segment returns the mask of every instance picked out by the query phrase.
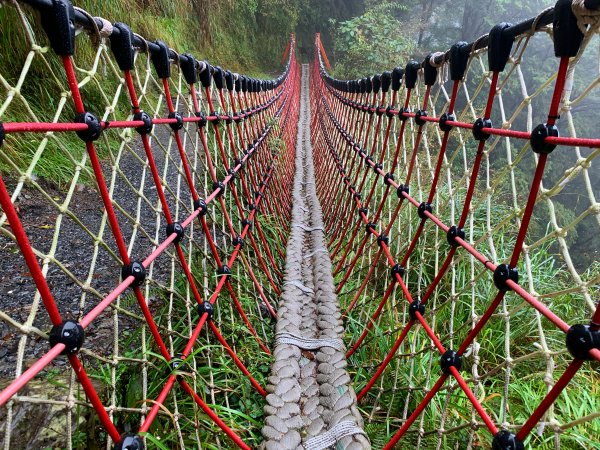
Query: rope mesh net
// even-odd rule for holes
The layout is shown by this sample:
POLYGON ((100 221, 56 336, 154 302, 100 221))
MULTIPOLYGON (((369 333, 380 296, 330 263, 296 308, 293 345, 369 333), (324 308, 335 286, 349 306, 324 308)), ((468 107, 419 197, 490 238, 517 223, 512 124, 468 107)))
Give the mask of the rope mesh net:
POLYGON ((37 2, 49 40, 39 28, 37 10, 14 2, 4 7, 3 31, 28 43, 30 51, 11 60, 18 68, 2 64, 0 121, 3 125, 1 204, 2 264, 2 439, 4 449, 39 445, 93 448, 118 442, 128 432, 121 448, 137 448, 135 434, 149 432, 148 440, 170 439, 184 448, 254 446, 255 417, 261 414, 265 368, 253 356, 267 352, 272 333, 273 306, 279 292, 288 200, 284 195, 270 196, 275 184, 282 193, 287 158, 293 149, 296 103, 296 72, 291 41, 284 73, 274 80, 259 80, 225 71, 169 49, 164 43, 147 41, 122 24, 114 24, 60 4, 37 2), (61 27, 69 19, 75 28, 61 27))
POLYGON ((598 330, 599 267, 598 262, 598 171, 592 169, 600 141, 594 138, 589 113, 595 103, 594 89, 597 84, 597 25, 594 20, 577 24, 568 1, 558 9, 545 11, 514 38, 508 24, 500 25, 474 44, 458 43, 448 52, 429 55, 423 63, 411 61, 404 67, 358 80, 337 80, 328 74, 322 44, 317 36, 315 61, 313 110, 318 110, 314 132, 318 193, 323 204, 338 293, 347 313, 346 333, 356 392, 365 416, 365 428, 376 448, 490 448, 511 448, 521 448, 526 437, 534 448, 596 448, 598 427, 597 369, 577 358, 599 361, 598 347, 572 345, 565 346, 565 332, 571 339, 582 331, 579 324, 598 330), (570 14, 571 23, 560 31, 547 24, 551 13, 570 14), (582 43, 564 51, 566 40, 582 43), (553 57, 553 38, 558 58, 553 57))
MULTIPOLYGON (((260 446, 264 398, 267 394, 270 351, 276 344, 273 325, 284 284, 284 264, 291 217, 300 80, 291 38, 282 74, 271 80, 258 80, 229 72, 136 35, 125 25, 93 17, 64 1, 3 2, 1 34, 27 42, 28 52, 0 48, 0 206, 1 343, 0 441, 5 449, 37 445, 73 448, 138 448, 170 442, 181 448, 251 448, 260 446)), ((328 73, 329 64, 318 35, 310 75, 310 130, 316 191, 323 213, 324 240, 330 254, 336 290, 344 314, 346 356, 365 430, 373 448, 522 448, 523 441, 536 448, 597 448, 599 405, 597 362, 600 358, 599 173, 594 168, 600 141, 594 137, 598 74, 598 16, 581 2, 561 2, 518 27, 502 24, 472 44, 462 43, 391 71, 358 80, 337 80, 328 73)), ((338 440, 332 428, 322 441, 338 440)))

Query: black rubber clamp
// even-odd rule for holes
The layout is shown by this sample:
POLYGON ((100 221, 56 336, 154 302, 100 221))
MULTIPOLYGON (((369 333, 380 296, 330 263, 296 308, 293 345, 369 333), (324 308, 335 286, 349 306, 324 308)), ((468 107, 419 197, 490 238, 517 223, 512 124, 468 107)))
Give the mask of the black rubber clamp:
POLYGON ((381 90, 384 92, 388 92, 392 82, 392 73, 388 71, 384 71, 381 75, 381 90))
POLYGON ((204 65, 204 69, 199 73, 199 78, 201 83, 204 88, 206 88, 210 87, 212 80, 212 67, 207 61, 203 61, 202 64, 204 65))
POLYGON ((449 349, 441 356, 440 360, 440 364, 442 372, 446 374, 451 374, 450 368, 453 367, 460 371, 462 367, 462 357, 458 355, 455 351, 449 349))
POLYGON ((119 442, 115 445, 114 450, 144 450, 145 448, 143 440, 141 437, 133 434, 124 434, 119 442))
POLYGON ((393 110, 393 109, 392 105, 390 105, 386 108, 385 112, 386 116, 390 119, 391 119, 396 115, 392 112, 393 110))
POLYGON ((427 219, 426 212, 432 213, 432 207, 431 203, 423 202, 419 205, 418 210, 418 214, 421 219, 427 219))
MULTIPOLYGON (((85 142, 91 142, 99 139, 103 131, 102 125, 100 121, 97 116, 92 113, 88 112, 84 112, 76 115, 74 119, 74 123, 83 123, 87 125, 89 129, 76 132, 77 136, 85 142)), ((1 144, 1 137, 0 139, 0 146, 1 144)))
POLYGON ((195 84, 198 80, 196 68, 197 61, 190 53, 185 53, 179 56, 179 65, 187 84, 195 84))
POLYGON ((402 107, 404 108, 400 108, 398 112, 398 118, 403 121, 406 121, 408 118, 409 117, 404 114, 406 113, 410 113, 410 109, 408 108, 402 107))
POLYGON ((410 60, 407 64, 405 68, 405 84, 407 89, 413 89, 415 88, 418 76, 418 72, 421 66, 420 63, 414 60, 410 60))
POLYGON ((123 265, 121 271, 121 277, 123 281, 130 276, 134 276, 134 280, 130 286, 132 288, 141 286, 144 282, 146 277, 146 270, 142 263, 138 261, 134 261, 127 265, 123 265))
POLYGON ((556 144, 545 143, 545 139, 548 137, 559 137, 559 130, 555 125, 540 124, 533 129, 530 138, 530 144, 534 152, 540 154, 549 154, 556 148, 556 144))
POLYGON ((174 112, 169 113, 168 118, 171 119, 176 119, 176 122, 174 123, 169 124, 171 128, 173 131, 177 131, 182 129, 184 125, 184 123, 182 115, 178 112, 174 111, 174 112))
POLYGON ((204 216, 207 214, 208 210, 208 206, 203 198, 199 198, 198 199, 194 201, 194 210, 199 210, 199 216, 204 216))
POLYGON ((390 172, 389 172, 385 174, 383 180, 384 180, 384 184, 389 185, 392 183, 390 182, 395 180, 394 174, 390 172))
POLYGON ((501 430, 494 435, 492 442, 492 450, 524 450, 524 444, 520 440, 516 438, 516 435, 511 432, 507 430, 501 430))
POLYGON ((135 128, 135 129, 139 134, 144 135, 148 134, 152 132, 153 126, 152 118, 144 111, 140 111, 134 115, 133 120, 136 121, 142 121, 144 124, 140 126, 135 128))
POLYGON ((577 55, 584 36, 577 24, 577 19, 572 10, 572 0, 558 0, 554 7, 553 26, 553 34, 555 57, 573 57, 577 55))
POLYGON ((425 311, 425 305, 418 300, 419 299, 414 299, 416 300, 413 300, 409 307, 409 316, 410 316, 412 320, 418 320, 417 313, 418 313, 422 316, 424 315, 425 311))
POLYGON ((166 234, 167 238, 173 234, 175 233, 176 235, 175 240, 174 238, 173 243, 178 243, 182 241, 185 235, 185 230, 181 224, 180 222, 174 222, 166 225, 166 234))
POLYGON ((359 215, 364 214, 365 216, 368 215, 368 208, 366 207, 361 207, 360 209, 359 207, 358 213, 359 215))
POLYGON ((368 234, 376 228, 376 223, 370 222, 368 222, 365 227, 366 233, 368 234))
POLYGON ((456 81, 462 80, 465 74, 472 46, 466 42, 460 41, 451 46, 449 57, 449 68, 451 80, 456 81))
POLYGON ((377 242, 380 247, 384 244, 387 246, 389 245, 389 238, 388 236, 384 234, 380 234, 377 239, 377 242))
POLYGON ((493 72, 502 72, 507 64, 515 38, 512 34, 503 32, 513 24, 503 22, 493 27, 489 32, 488 51, 488 60, 489 70, 493 72))
POLYGON ((512 268, 507 264, 501 264, 496 267, 493 276, 493 280, 496 287, 500 290, 505 292, 512 290, 506 283, 510 280, 516 283, 518 283, 519 276, 516 268, 512 268))
POLYGON ((401 88, 402 78, 404 74, 404 69, 401 67, 395 67, 392 72, 392 84, 391 86, 393 91, 397 91, 401 88))
POLYGON ((85 331, 79 322, 72 320, 67 320, 58 325, 54 325, 51 330, 49 336, 49 342, 52 348, 59 343, 65 345, 65 349, 60 353, 63 355, 71 355, 77 353, 81 348, 85 339, 85 331))
POLYGON ((566 335, 566 345, 569 351, 572 356, 581 360, 591 360, 593 359, 589 352, 590 350, 595 349, 600 350, 600 330, 594 329, 589 325, 577 324, 570 327, 566 335))
POLYGON ((120 69, 124 71, 130 71, 134 69, 135 50, 133 45, 134 35, 129 26, 120 22, 113 23, 113 32, 110 36, 111 49, 114 55, 120 69), (115 32, 116 29, 119 32, 115 32))
POLYGON ((472 134, 476 140, 486 140, 490 138, 490 134, 483 132, 483 128, 492 128, 492 123, 490 119, 479 118, 473 123, 472 134))
POLYGON ((440 116, 439 121, 439 126, 442 131, 447 132, 451 131, 453 127, 452 126, 447 124, 448 121, 456 121, 456 117, 454 114, 444 113, 440 116))
POLYGON ((159 50, 151 52, 151 60, 155 68, 158 78, 163 79, 170 78, 171 74, 171 64, 169 54, 169 48, 165 42, 158 40, 153 43, 159 47, 159 50))
MULTIPOLYGON (((253 226, 253 221, 248 219, 249 218, 245 218, 241 221, 242 227, 244 227, 248 226, 248 229, 251 230, 253 226)), ((251 210, 256 210, 256 204, 251 204, 250 207, 251 210)))
POLYGON ((384 169, 383 168, 383 165, 380 163, 375 163, 373 167, 373 171, 378 174, 380 170, 384 169))
POLYGON ((437 78, 438 70, 431 62, 432 54, 430 54, 425 57, 423 64, 424 74, 424 84, 427 86, 433 86, 435 83, 437 78))
POLYGON ((455 224, 448 229, 447 234, 447 241, 451 246, 456 247, 459 245, 456 241, 457 237, 463 240, 465 240, 466 235, 465 234, 464 229, 460 228, 458 228, 455 224))
POLYGON ((64 56, 69 56, 74 54, 75 46, 75 11, 71 2, 67 0, 51 0, 50 6, 41 11, 41 24, 50 42, 52 48, 57 55, 64 56))

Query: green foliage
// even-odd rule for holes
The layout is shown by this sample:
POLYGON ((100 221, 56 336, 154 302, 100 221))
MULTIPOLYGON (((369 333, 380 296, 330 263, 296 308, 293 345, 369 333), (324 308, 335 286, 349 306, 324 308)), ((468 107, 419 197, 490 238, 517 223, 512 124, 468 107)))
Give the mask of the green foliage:
POLYGON ((334 32, 336 61, 335 74, 340 77, 345 78, 355 77, 359 75, 375 73, 395 66, 400 62, 405 61, 415 48, 414 42, 411 38, 405 23, 397 19, 394 13, 408 10, 405 6, 391 2, 385 2, 373 7, 360 16, 338 23, 332 20, 331 24, 336 27, 334 32))

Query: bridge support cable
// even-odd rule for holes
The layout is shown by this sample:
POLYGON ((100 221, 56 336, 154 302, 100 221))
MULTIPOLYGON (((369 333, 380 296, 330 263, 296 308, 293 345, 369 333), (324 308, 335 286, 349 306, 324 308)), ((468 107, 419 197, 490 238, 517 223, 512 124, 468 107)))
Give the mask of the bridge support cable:
POLYGON ((343 325, 332 277, 332 267, 325 243, 324 223, 316 193, 315 173, 311 143, 311 125, 312 117, 309 100, 309 68, 305 65, 302 69, 302 86, 296 150, 294 179, 292 189, 292 212, 291 229, 287 247, 285 273, 276 329, 274 359, 268 384, 265 410, 266 416, 263 432, 266 449, 294 449, 321 450, 335 445, 347 449, 363 449, 371 448, 362 428, 362 420, 356 405, 356 397, 347 371, 343 338, 343 325))

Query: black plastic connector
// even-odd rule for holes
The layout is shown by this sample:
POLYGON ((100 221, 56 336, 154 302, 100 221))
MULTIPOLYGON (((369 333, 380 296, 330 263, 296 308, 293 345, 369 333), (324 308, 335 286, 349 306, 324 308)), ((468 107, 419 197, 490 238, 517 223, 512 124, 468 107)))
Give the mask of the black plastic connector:
POLYGON ((410 109, 408 108, 403 107, 399 109, 398 114, 398 118, 402 121, 406 121, 408 118, 409 117, 404 114, 406 113, 410 113, 410 109))
POLYGON ((366 233, 368 234, 372 232, 376 227, 377 226, 376 223, 370 222, 368 222, 365 227, 366 233))
POLYGON ((121 272, 121 276, 122 280, 126 279, 130 276, 134 276, 134 280, 130 286, 133 288, 141 286, 144 282, 146 277, 146 270, 142 263, 138 261, 134 261, 129 264, 123 266, 121 272))
POLYGON ((195 115, 197 117, 200 119, 197 123, 199 128, 205 127, 208 121, 207 120, 206 116, 201 112, 196 112, 195 115))
POLYGON ((207 214, 208 210, 208 206, 203 198, 199 198, 198 199, 194 201, 194 210, 199 210, 199 216, 204 216, 207 214))
POLYGON ((174 123, 169 124, 169 125, 173 131, 177 131, 182 129, 184 125, 184 123, 182 115, 178 112, 174 111, 174 112, 169 113, 168 118, 171 119, 176 119, 176 122, 174 123))
POLYGON ((554 7, 553 30, 554 49, 556 57, 573 57, 577 55, 584 36, 577 24, 577 19, 572 10, 572 0, 558 0, 554 7))
POLYGON ((208 315, 207 319, 210 320, 212 319, 214 312, 214 306, 209 301, 205 301, 198 305, 198 312, 200 317, 202 317, 202 315, 206 313, 208 315))
POLYGON ((505 292, 512 290, 506 283, 510 280, 518 284, 518 272, 516 268, 512 268, 507 264, 501 264, 496 267, 493 276, 493 280, 496 287, 500 290, 505 292))
POLYGON ((67 0, 52 0, 51 5, 41 12, 41 24, 50 42, 51 47, 57 55, 64 56, 69 56, 74 54, 75 46, 75 13, 74 8, 71 2, 67 0))
POLYGON ((373 92, 378 93, 381 88, 381 79, 380 75, 374 75, 371 80, 372 84, 372 88, 373 92))
POLYGON ((126 434, 122 436, 120 441, 115 445, 114 450, 144 450, 145 448, 144 443, 141 437, 133 434, 126 434))
POLYGON ((151 54, 151 60, 155 68, 158 78, 163 79, 170 78, 171 74, 171 66, 169 54, 169 48, 165 42, 158 40, 153 43, 159 47, 158 51, 153 51, 151 54))
POLYGON ((244 246, 244 239, 240 236, 242 235, 237 235, 232 241, 232 243, 234 247, 239 246, 241 250, 244 246))
POLYGON ((389 244, 389 238, 388 236, 384 234, 380 234, 377 239, 377 242, 380 248, 384 243, 387 247, 389 244))
POLYGON ((447 241, 452 247, 456 247, 459 245, 456 241, 457 237, 463 240, 465 240, 466 235, 465 234, 464 229, 460 228, 458 228, 455 224, 448 229, 447 234, 447 241))
POLYGON ((385 184, 389 186, 390 184, 391 186, 391 181, 394 181, 395 179, 394 174, 390 172, 389 172, 385 174, 383 179, 384 183, 385 184))
POLYGON ((203 61, 202 64, 204 65, 204 69, 199 73, 199 78, 201 83, 204 88, 206 88, 210 87, 212 80, 212 67, 207 61, 203 61))
POLYGON ((447 374, 451 374, 450 368, 453 367, 460 371, 462 367, 462 357, 458 355, 455 351, 449 349, 441 356, 440 363, 441 369, 443 373, 447 374))
POLYGON ((577 324, 570 327, 566 335, 566 345, 571 355, 575 358, 582 360, 591 360, 593 359, 588 352, 593 349, 600 350, 600 330, 594 329, 589 325, 577 324))
POLYGON ((232 91, 233 91, 234 87, 234 82, 233 75, 230 70, 226 70, 224 73, 225 83, 227 90, 232 91))
POLYGON ((223 195, 225 191, 225 184, 221 181, 215 181, 212 186, 214 192, 215 191, 218 189, 220 191, 216 194, 216 198, 217 198, 223 195))
POLYGON ((392 266, 391 271, 392 281, 397 281, 396 275, 398 275, 401 279, 405 274, 405 268, 398 263, 397 263, 392 266))
POLYGON ((96 140, 102 135, 103 129, 100 121, 97 116, 89 112, 84 112, 76 115, 74 119, 74 123, 85 123, 88 127, 88 129, 79 131, 76 132, 77 136, 85 142, 92 142, 96 140))
POLYGON ((407 89, 413 89, 415 88, 418 76, 418 72, 421 67, 420 63, 414 60, 410 60, 407 64, 405 70, 405 84, 407 89))
POLYGON ((134 129, 141 135, 146 135, 152 132, 153 126, 152 118, 144 111, 140 111, 134 115, 133 120, 136 121, 142 121, 144 124, 134 129))
POLYGON ((457 81, 462 80, 465 74, 472 46, 466 42, 462 41, 459 41, 450 48, 449 61, 450 80, 457 81))
POLYGON ((390 119, 392 119, 394 116, 393 109, 392 105, 390 105, 386 108, 385 112, 386 116, 390 119))
POLYGON ((198 81, 196 69, 196 59, 190 53, 185 53, 179 56, 179 65, 187 84, 194 84, 198 81))
POLYGON ((398 198, 403 199, 404 199, 404 197, 403 193, 409 194, 409 187, 408 185, 400 184, 397 189, 396 191, 397 195, 398 198))
POLYGON ((488 51, 488 60, 489 70, 493 72, 502 72, 507 64, 515 38, 512 34, 503 32, 513 24, 503 22, 493 27, 489 32, 488 51))
POLYGON ((375 163, 373 167, 373 171, 376 173, 380 173, 378 172, 383 169, 383 165, 380 163, 375 163))
POLYGON ((129 71, 133 70, 134 66, 135 52, 133 44, 134 39, 134 35, 129 26, 121 22, 113 23, 113 32, 110 36, 111 48, 120 69, 124 71, 129 71), (119 32, 114 32, 115 29, 119 32))
POLYGON ((393 91, 397 91, 401 88, 402 78, 404 74, 404 69, 401 67, 395 67, 392 72, 392 82, 391 86, 393 91))
POLYGON ((388 71, 384 71, 381 75, 381 90, 384 92, 388 92, 392 82, 392 73, 388 71))
POLYGON ((213 73, 213 78, 216 88, 220 90, 223 89, 224 85, 224 80, 223 71, 221 67, 215 65, 213 73))
POLYGON ((533 129, 530 138, 530 144, 533 151, 539 154, 549 154, 556 148, 555 144, 546 143, 545 140, 548 137, 559 137, 559 130, 555 125, 540 124, 533 129))
POLYGON ((427 112, 424 110, 417 110, 415 114, 415 121, 417 125, 422 126, 426 124, 426 122, 423 118, 423 117, 427 117, 427 112))
POLYGON ((231 270, 227 264, 222 264, 217 270, 217 275, 220 276, 225 276, 227 277, 231 275, 231 270))
POLYGON ((518 439, 517 439, 515 434, 506 430, 501 430, 495 434, 492 443, 492 450, 524 450, 524 444, 518 439))
POLYGON ((439 126, 442 131, 447 132, 451 131, 453 127, 446 122, 450 121, 456 121, 456 117, 454 114, 444 113, 440 116, 439 121, 439 126))
POLYGON ((490 119, 479 118, 473 123, 472 134, 476 140, 486 140, 490 138, 490 134, 483 132, 483 128, 492 128, 492 123, 490 119))
POLYGON ((419 205, 418 210, 418 214, 421 219, 427 219, 426 211, 427 212, 432 213, 432 207, 431 203, 423 202, 419 205))
POLYGON ((426 86, 433 86, 436 81, 438 72, 437 68, 433 66, 431 60, 432 54, 430 54, 425 57, 423 64, 424 74, 424 82, 426 86))
MULTIPOLYGON (((248 219, 249 218, 244 218, 241 222, 243 228, 247 227, 248 225, 248 229, 251 230, 253 226, 253 221, 248 219)), ((250 206, 250 210, 256 210, 256 204, 252 203, 250 206)))
POLYGON ((359 215, 364 214, 366 217, 368 214, 368 208, 366 207, 361 207, 360 209, 359 207, 358 213, 359 215))
POLYGON ((174 222, 166 225, 166 236, 167 238, 173 234, 174 233, 176 234, 176 238, 173 241, 173 243, 178 243, 182 241, 185 235, 185 230, 181 224, 180 222, 174 222))
POLYGON ((413 300, 409 307, 409 316, 410 316, 412 320, 418 320, 417 313, 423 316, 425 312, 425 305, 418 300, 419 299, 414 299, 416 300, 413 300))
POLYGON ((72 320, 67 320, 58 325, 54 325, 51 330, 49 336, 49 342, 52 348, 53 347, 58 344, 65 344, 65 349, 60 353, 63 355, 69 355, 76 354, 81 348, 85 339, 85 331, 79 322, 72 320))

